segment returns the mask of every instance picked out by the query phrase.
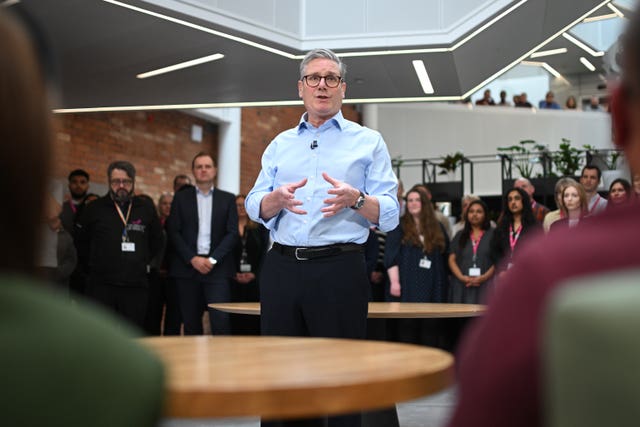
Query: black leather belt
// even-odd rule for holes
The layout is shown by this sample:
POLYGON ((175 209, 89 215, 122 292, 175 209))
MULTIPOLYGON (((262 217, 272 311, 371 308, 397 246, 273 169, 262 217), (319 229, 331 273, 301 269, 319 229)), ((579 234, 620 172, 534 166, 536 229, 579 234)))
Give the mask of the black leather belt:
POLYGON ((324 246, 310 247, 298 247, 282 245, 276 242, 272 245, 272 249, 286 256, 294 257, 295 259, 303 261, 332 256, 346 252, 363 252, 364 250, 363 245, 354 243, 337 244, 324 246))

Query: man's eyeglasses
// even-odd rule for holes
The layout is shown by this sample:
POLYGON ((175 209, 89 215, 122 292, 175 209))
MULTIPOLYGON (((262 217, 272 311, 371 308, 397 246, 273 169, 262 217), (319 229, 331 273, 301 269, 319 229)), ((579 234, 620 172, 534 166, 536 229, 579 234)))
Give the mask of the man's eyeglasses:
POLYGON ((309 87, 314 87, 312 88, 318 87, 323 78, 326 86, 330 88, 335 88, 340 84, 342 80, 341 76, 332 75, 322 76, 313 74, 315 75, 309 75, 303 76, 303 79, 309 87))
POLYGON ((119 187, 120 186, 125 186, 127 187, 132 185, 133 184, 133 180, 129 179, 112 179, 110 182, 111 185, 119 187))

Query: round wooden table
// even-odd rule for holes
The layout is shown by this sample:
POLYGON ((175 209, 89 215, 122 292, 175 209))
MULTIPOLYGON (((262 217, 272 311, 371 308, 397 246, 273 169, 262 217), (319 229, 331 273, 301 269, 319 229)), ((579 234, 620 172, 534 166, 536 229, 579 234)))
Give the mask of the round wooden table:
MULTIPOLYGON (((370 302, 368 310, 368 318, 450 318, 473 317, 482 315, 486 309, 486 305, 466 304, 434 303, 415 303, 393 302, 370 302)), ((241 303, 221 303, 209 304, 209 307, 225 312, 239 314, 260 315, 260 303, 256 302, 243 302, 241 303)))
POLYGON ((413 399, 436 392, 453 383, 453 358, 449 353, 436 349, 405 344, 376 341, 291 337, 199 337, 166 337, 144 338, 139 341, 160 356, 167 369, 167 401, 165 407, 165 416, 182 418, 208 417, 260 416, 264 419, 300 418, 325 415, 334 415, 391 406, 397 402, 413 399))

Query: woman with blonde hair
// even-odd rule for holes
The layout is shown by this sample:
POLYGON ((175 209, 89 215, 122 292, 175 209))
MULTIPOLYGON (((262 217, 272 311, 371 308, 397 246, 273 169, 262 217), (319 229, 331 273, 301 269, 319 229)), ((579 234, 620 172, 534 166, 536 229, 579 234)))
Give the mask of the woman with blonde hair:
POLYGON ((562 192, 561 207, 563 218, 553 223, 550 228, 550 231, 565 228, 571 228, 575 227, 585 218, 589 216, 589 210, 587 197, 583 186, 578 183, 573 183, 566 186, 562 192))

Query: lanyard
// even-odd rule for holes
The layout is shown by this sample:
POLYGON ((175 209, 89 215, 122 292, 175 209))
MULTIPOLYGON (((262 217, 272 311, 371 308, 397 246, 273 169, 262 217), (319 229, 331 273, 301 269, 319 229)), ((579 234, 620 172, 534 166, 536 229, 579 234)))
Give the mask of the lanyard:
POLYGON ((513 230, 513 224, 510 225, 509 236, 510 246, 512 254, 513 254, 514 249, 518 240, 523 227, 521 223, 516 231, 513 230))
POLYGON ((470 236, 471 244, 472 242, 473 258, 473 262, 474 266, 476 265, 477 253, 479 245, 484 234, 484 230, 482 230, 477 240, 473 240, 472 236, 470 236))
POLYGON ((76 214, 77 212, 77 208, 71 199, 68 202, 73 213, 76 214))
POLYGON ((124 225, 123 231, 122 234, 122 241, 124 242, 128 241, 127 229, 126 227, 130 216, 132 204, 134 202, 130 201, 127 213, 126 218, 124 216, 118 204, 115 201, 114 204, 115 206, 119 216, 122 221, 124 225))

